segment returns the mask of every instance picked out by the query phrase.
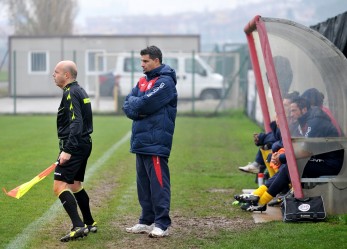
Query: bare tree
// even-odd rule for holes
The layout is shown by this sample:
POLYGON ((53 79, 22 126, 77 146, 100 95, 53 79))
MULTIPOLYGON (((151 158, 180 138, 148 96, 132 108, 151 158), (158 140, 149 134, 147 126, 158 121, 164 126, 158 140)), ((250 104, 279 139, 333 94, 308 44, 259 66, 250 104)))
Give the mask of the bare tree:
POLYGON ((14 33, 17 35, 63 35, 72 34, 74 22, 78 9, 78 5, 77 0, 25 0, 27 1, 19 0, 6 0, 7 6, 8 6, 10 23, 14 26, 14 33))

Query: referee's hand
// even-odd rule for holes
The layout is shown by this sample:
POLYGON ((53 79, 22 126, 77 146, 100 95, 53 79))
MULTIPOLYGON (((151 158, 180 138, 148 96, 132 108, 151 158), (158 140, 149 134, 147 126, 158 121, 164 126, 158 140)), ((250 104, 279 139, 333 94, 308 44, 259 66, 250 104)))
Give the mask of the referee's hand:
POLYGON ((63 151, 62 151, 59 157, 59 165, 63 165, 71 158, 71 154, 67 153, 63 151))

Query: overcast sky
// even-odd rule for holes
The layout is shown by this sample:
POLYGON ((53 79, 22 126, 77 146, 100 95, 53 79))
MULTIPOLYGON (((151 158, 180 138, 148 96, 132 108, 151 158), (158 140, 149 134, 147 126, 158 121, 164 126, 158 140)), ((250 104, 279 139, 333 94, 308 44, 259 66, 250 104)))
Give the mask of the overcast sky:
POLYGON ((250 16, 262 15, 270 17, 285 18, 285 13, 278 12, 278 8, 274 8, 274 6, 281 6, 285 9, 292 8, 297 10, 293 17, 295 21, 307 25, 312 25, 326 20, 327 18, 332 17, 347 10, 347 0, 328 0, 332 4, 327 4, 328 2, 322 0, 318 1, 296 0, 173 0, 169 1, 157 0, 98 0, 79 0, 79 9, 76 21, 83 26, 86 17, 112 16, 116 17, 128 15, 170 15, 185 12, 195 11, 198 12, 221 10, 229 10, 237 8, 243 5, 247 5, 250 16), (326 11, 321 11, 319 15, 315 14, 316 4, 321 5, 326 5, 326 11), (305 9, 299 9, 303 2, 307 3, 305 9), (256 4, 253 9, 251 3, 256 4))
MULTIPOLYGON (((83 21, 86 16, 93 16, 130 15, 169 15, 182 12, 195 11, 213 10, 232 9, 246 3, 259 2, 262 0, 173 0, 169 1, 157 0, 102 0, 98 1, 92 0, 79 0, 79 12, 76 20, 79 22, 83 21)), ((299 0, 290 0, 294 2, 299 0)))

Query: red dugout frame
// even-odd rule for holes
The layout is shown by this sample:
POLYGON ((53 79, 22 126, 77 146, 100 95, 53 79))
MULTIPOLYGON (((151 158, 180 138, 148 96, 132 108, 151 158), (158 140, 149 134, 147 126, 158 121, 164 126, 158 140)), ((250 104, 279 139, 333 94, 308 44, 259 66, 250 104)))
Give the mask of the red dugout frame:
POLYGON ((267 76, 272 95, 281 133, 284 146, 286 150, 286 155, 289 172, 293 189, 294 189, 295 197, 300 198, 304 198, 302 189, 296 160, 289 130, 283 105, 282 98, 275 69, 270 45, 264 21, 262 19, 260 15, 256 16, 245 26, 244 31, 246 33, 250 56, 255 76, 257 88, 264 120, 264 127, 266 132, 270 131, 270 117, 264 89, 264 83, 262 79, 259 60, 257 53, 253 35, 253 32, 257 31, 258 32, 262 53, 264 58, 267 76))

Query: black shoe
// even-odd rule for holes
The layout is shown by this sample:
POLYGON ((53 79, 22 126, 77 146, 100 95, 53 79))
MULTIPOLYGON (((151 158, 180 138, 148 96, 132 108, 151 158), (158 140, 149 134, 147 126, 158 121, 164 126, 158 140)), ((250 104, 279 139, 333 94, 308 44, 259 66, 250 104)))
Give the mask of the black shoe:
POLYGON ((255 195, 249 194, 242 194, 238 195, 235 195, 234 198, 236 200, 243 203, 257 204, 260 198, 260 197, 255 195))
POLYGON ((67 242, 71 240, 74 240, 78 238, 82 238, 88 235, 89 230, 88 230, 87 226, 83 226, 85 227, 76 227, 72 229, 69 233, 60 239, 61 242, 67 242))
POLYGON ((256 211, 260 211, 261 212, 266 211, 267 207, 267 205, 261 206, 260 206, 257 204, 254 205, 249 203, 246 203, 241 206, 241 208, 242 210, 252 212, 256 211))
POLYGON ((91 225, 87 225, 88 231, 94 233, 98 232, 97 231, 97 222, 95 222, 91 225))
POLYGON ((281 205, 282 201, 283 203, 284 196, 282 195, 277 195, 276 197, 271 200, 268 204, 270 206, 277 206, 281 205))

